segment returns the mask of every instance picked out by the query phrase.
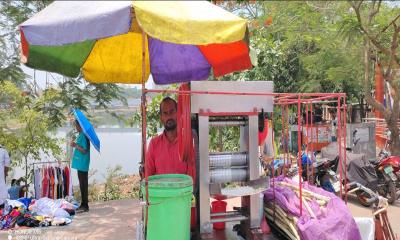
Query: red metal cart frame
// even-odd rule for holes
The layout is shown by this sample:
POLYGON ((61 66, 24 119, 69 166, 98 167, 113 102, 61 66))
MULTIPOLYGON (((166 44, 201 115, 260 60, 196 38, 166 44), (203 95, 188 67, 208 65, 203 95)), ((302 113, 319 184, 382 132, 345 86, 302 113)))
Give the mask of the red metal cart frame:
MULTIPOLYGON (((142 102, 141 106, 142 112, 142 164, 145 164, 146 140, 146 128, 147 124, 146 119, 146 93, 189 94, 187 95, 198 94, 232 95, 266 96, 270 96, 274 97, 274 102, 275 106, 281 106, 282 112, 285 111, 286 114, 282 114, 282 135, 286 138, 288 137, 288 119, 285 119, 284 115, 288 117, 288 110, 290 106, 297 108, 297 129, 300 134, 305 127, 307 133, 305 137, 308 138, 309 128, 313 128, 313 120, 309 124, 308 110, 310 110, 312 119, 312 114, 313 104, 320 103, 324 101, 331 101, 333 100, 337 102, 337 138, 339 149, 339 165, 340 189, 340 195, 342 199, 344 198, 347 204, 347 193, 346 184, 344 184, 344 194, 343 191, 343 179, 347 179, 346 172, 346 97, 345 93, 263 93, 215 91, 190 91, 168 90, 145 89, 144 83, 142 86, 142 102), (301 111, 304 105, 306 112, 306 118, 304 126, 301 120, 301 111), (341 163, 344 159, 344 165, 341 163)), ((300 212, 302 215, 302 170, 301 157, 302 153, 301 138, 299 134, 298 139, 298 151, 297 160, 299 180, 300 198, 300 212)), ((285 167, 287 162, 291 162, 288 148, 285 148, 284 159, 285 167)), ((148 180, 145 176, 146 191, 145 196, 146 202, 148 205, 148 193, 147 184, 148 180)), ((312 144, 310 150, 307 145, 306 152, 313 152, 312 144)), ((313 134, 311 130, 311 139, 313 134)), ((272 184, 273 190, 274 188, 274 184, 272 184)), ((147 213, 146 215, 146 223, 147 221, 147 213)))

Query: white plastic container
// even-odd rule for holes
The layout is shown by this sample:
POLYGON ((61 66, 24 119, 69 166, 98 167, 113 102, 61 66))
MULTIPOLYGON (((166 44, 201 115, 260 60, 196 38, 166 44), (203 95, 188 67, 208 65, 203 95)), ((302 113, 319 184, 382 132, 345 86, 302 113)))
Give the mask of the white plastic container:
POLYGON ((364 240, 374 240, 375 238, 375 224, 373 218, 361 217, 354 217, 355 221, 359 229, 361 235, 361 239, 364 240))

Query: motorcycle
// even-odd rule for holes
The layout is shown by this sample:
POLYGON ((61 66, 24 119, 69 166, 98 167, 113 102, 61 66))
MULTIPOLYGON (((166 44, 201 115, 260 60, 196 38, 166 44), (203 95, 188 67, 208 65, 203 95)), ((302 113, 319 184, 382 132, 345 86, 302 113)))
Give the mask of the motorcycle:
POLYGON ((400 187, 400 156, 391 156, 389 157, 384 159, 379 162, 376 166, 379 172, 385 172, 384 176, 387 176, 388 184, 387 188, 388 202, 391 204, 396 200, 398 199, 400 195, 397 195, 397 191, 400 187))
POLYGON ((313 161, 307 154, 303 153, 302 156, 302 175, 303 181, 307 181, 317 186, 322 188, 327 191, 334 193, 338 192, 340 188, 340 184, 337 176, 336 171, 338 164, 338 157, 334 159, 322 159, 318 161, 315 160, 316 158, 314 154, 312 155, 313 161))
MULTIPOLYGON (((383 149, 380 151, 379 156, 381 157, 379 161, 375 162, 371 162, 379 172, 384 172, 386 177, 389 182, 387 191, 388 195, 388 203, 392 203, 400 197, 400 195, 397 195, 397 192, 400 188, 400 156, 391 156, 390 152, 387 150, 390 143, 390 140, 387 140, 383 149)), ((387 132, 388 139, 390 138, 390 131, 387 132)))
MULTIPOLYGON (((367 165, 362 161, 352 161, 350 162, 347 170, 348 182, 357 182, 377 193, 381 196, 387 198, 389 204, 394 203, 399 197, 397 191, 400 187, 400 156, 388 156, 386 150, 388 143, 387 141, 384 150, 379 154, 382 156, 380 160, 371 161, 367 165)), ((372 197, 370 193, 361 189, 356 191, 357 198, 363 206, 369 207, 372 204, 367 200, 372 197)), ((357 143, 358 139, 354 138, 354 147, 357 143)), ((352 134, 355 135, 356 131, 352 134)))
MULTIPOLYGON (((396 194, 397 188, 394 184, 393 177, 394 174, 390 174, 391 172, 390 167, 387 166, 389 160, 381 161, 375 165, 371 164, 366 166, 362 160, 354 160, 349 163, 347 170, 347 179, 343 180, 342 185, 344 190, 344 184, 347 184, 347 189, 350 193, 355 192, 360 203, 364 206, 369 207, 372 203, 368 200, 372 198, 371 191, 375 192, 384 197, 387 198, 389 203, 393 203, 398 197, 396 194), (356 189, 353 187, 355 183, 364 187, 356 189), (371 189, 370 191, 366 191, 365 189, 371 189)), ((337 175, 337 171, 339 164, 339 159, 337 156, 335 159, 329 160, 327 159, 314 163, 312 168, 315 174, 315 178, 311 182, 327 191, 334 193, 338 193, 340 189, 340 183, 339 178, 337 175)), ((303 164, 303 180, 306 180, 306 171, 303 164)))
POLYGON ((338 157, 332 160, 326 160, 320 164, 323 165, 319 167, 317 163, 316 179, 315 182, 316 185, 321 187, 325 190, 334 193, 338 193, 340 190, 340 182, 336 172, 336 171, 338 167, 339 159, 338 157))
MULTIPOLYGON (((347 189, 349 193, 355 192, 358 200, 362 205, 369 207, 372 203, 368 200, 372 198, 371 191, 375 192, 386 198, 390 198, 391 194, 395 193, 392 188, 392 181, 389 180, 387 175, 380 170, 370 165, 366 165, 361 161, 355 160, 350 162, 347 173, 347 179, 343 179, 342 184, 344 190, 344 184, 347 184, 347 189), (355 186, 364 186, 357 189, 354 189, 355 186), (366 189, 372 189, 367 192, 366 189)), ((340 181, 337 175, 337 170, 339 163, 339 158, 337 157, 332 160, 324 160, 314 164, 313 167, 315 173, 315 177, 313 183, 317 186, 322 188, 327 191, 334 193, 338 193, 340 190, 340 181)), ((303 178, 305 181, 304 171, 303 169, 303 178)), ((394 202, 394 200, 390 199, 390 203, 394 202)))

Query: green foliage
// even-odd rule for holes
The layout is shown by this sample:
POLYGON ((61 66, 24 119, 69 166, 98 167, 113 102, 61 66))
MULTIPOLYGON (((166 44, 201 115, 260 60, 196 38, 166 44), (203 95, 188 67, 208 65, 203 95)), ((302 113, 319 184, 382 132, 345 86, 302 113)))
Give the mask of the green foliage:
POLYGON ((239 151, 239 147, 240 131, 239 127, 210 127, 209 142, 209 147, 211 152, 235 152, 239 151))
POLYGON ((122 96, 122 89, 115 84, 88 84, 84 90, 88 92, 88 96, 92 98, 95 102, 96 104, 96 108, 108 109, 109 108, 109 104, 114 100, 118 100, 122 102, 125 106, 128 104, 126 98, 122 96))
MULTIPOLYGON (((95 179, 91 180, 93 176, 97 173, 97 170, 90 169, 88 173, 88 183, 89 181, 88 190, 88 198, 89 202, 100 201, 101 199, 100 195, 98 194, 100 190, 100 186, 99 185, 95 179)), ((74 198, 78 201, 80 201, 82 200, 79 185, 75 187, 73 187, 73 194, 74 198)))
POLYGON ((0 30, 1 28, 0 37, 0 81, 8 80, 16 84, 21 87, 26 85, 25 79, 27 76, 22 70, 20 63, 19 36, 19 32, 18 25, 43 8, 52 1, 16 1, 6 0, 4 1, 0 1, 0 30))
POLYGON ((61 96, 60 95, 60 91, 56 89, 52 88, 49 88, 44 91, 42 95, 38 98, 34 107, 37 111, 42 113, 49 117, 50 123, 50 129, 53 130, 57 129, 65 120, 65 116, 64 112, 65 108, 60 104, 59 100, 61 96))
MULTIPOLYGON (((126 175, 121 174, 122 167, 117 165, 113 168, 109 167, 107 169, 107 174, 102 176, 106 179, 106 183, 102 184, 99 183, 94 179, 90 181, 90 180, 97 172, 97 170, 89 170, 89 177, 88 196, 89 202, 100 202, 112 200, 127 199, 138 199, 139 195, 140 181, 140 177, 136 175, 132 176, 126 175)), ((81 198, 79 186, 74 187, 74 198, 81 202, 81 198)))
POLYGON ((103 201, 117 200, 122 198, 121 197, 120 189, 119 185, 114 182, 115 179, 121 177, 121 172, 122 168, 119 164, 115 168, 111 168, 109 166, 107 169, 106 182, 104 188, 104 192, 103 201))
POLYGON ((131 192, 129 194, 129 198, 132 199, 137 199, 139 198, 140 188, 140 182, 137 182, 137 184, 133 184, 131 192))
MULTIPOLYGON (((104 109, 107 111, 112 100, 118 100, 126 104, 126 100, 122 95, 122 89, 115 84, 86 84, 82 78, 74 79, 64 78, 63 81, 59 82, 57 88, 45 89, 42 95, 38 96, 41 99, 35 102, 34 109, 46 115, 50 120, 50 129, 52 130, 64 125, 67 115, 71 108, 80 108, 86 113, 90 106, 90 102, 94 102, 94 107, 104 109)), ((0 1, 0 27, 2 30, 0 34, 0 82, 7 80, 12 82, 22 89, 31 89, 29 76, 22 71, 20 60, 20 42, 18 25, 29 18, 52 2, 53 1, 8 1, 0 1)), ((114 115, 117 119, 120 116, 114 115)))
POLYGON ((26 172, 30 172, 31 167, 27 164, 28 158, 40 162, 42 153, 48 156, 53 156, 57 159, 61 153, 59 145, 59 139, 52 136, 55 133, 50 130, 52 124, 49 118, 44 114, 35 110, 34 107, 41 100, 28 93, 22 92, 19 88, 9 81, 5 81, 0 86, 0 102, 4 103, 4 107, 0 111, 1 126, 0 127, 0 142, 8 149, 12 156, 14 166, 20 165, 24 159, 26 172))
POLYGON ((357 32, 361 32, 362 45, 364 56, 360 59, 365 68, 364 81, 365 99, 373 108, 381 113, 387 124, 388 129, 391 131, 391 141, 390 148, 392 155, 400 154, 400 133, 397 124, 400 113, 400 91, 400 80, 399 76, 400 60, 399 35, 400 29, 400 10, 399 6, 389 2, 373 1, 366 1, 362 2, 352 1, 348 1, 351 9, 348 14, 348 18, 356 19, 358 25, 354 24, 358 27, 357 32), (386 106, 373 97, 371 93, 373 79, 375 74, 373 73, 374 69, 373 64, 379 63, 382 68, 383 77, 385 81, 390 87, 389 91, 385 91, 385 94, 390 94, 393 99, 393 104, 388 100, 386 106))
MULTIPOLYGON (((252 61, 254 67, 250 70, 225 76, 224 80, 252 81, 263 80, 274 81, 274 92, 346 92, 348 102, 364 103, 364 86, 362 82, 364 75, 362 39, 358 23, 351 12, 348 3, 331 1, 317 2, 302 2, 290 1, 286 2, 272 1, 258 2, 252 5, 253 9, 249 9, 249 2, 235 3, 225 3, 220 5, 227 9, 235 11, 243 16, 249 16, 250 53, 252 61), (252 15, 251 12, 255 13, 254 8, 258 8, 257 12, 262 15, 252 15)), ((277 138, 281 130, 281 115, 280 108, 274 108, 274 126, 277 138)))
MULTIPOLYGON (((107 111, 110 107, 111 102, 114 100, 118 100, 127 105, 126 99, 122 94, 122 89, 115 84, 86 84, 83 79, 73 79, 67 78, 62 82, 58 83, 58 88, 47 88, 40 97, 35 107, 36 110, 41 112, 48 116, 51 121, 51 127, 54 129, 63 126, 71 109, 74 108, 78 108, 85 112, 93 122, 95 118, 89 114, 89 109, 92 102, 95 109, 103 109, 107 111)), ((114 115, 114 117, 118 118, 121 116, 114 115)))
MULTIPOLYGON (((156 95, 152 97, 150 101, 147 101, 146 112, 147 137, 151 137, 156 136, 158 131, 162 126, 160 120, 160 114, 159 110, 160 104, 163 98, 167 96, 169 96, 177 101, 177 97, 173 95, 171 97, 169 94, 165 93, 161 93, 156 95)), ((133 118, 129 120, 129 124, 132 126, 136 125, 137 126, 141 127, 142 121, 142 119, 141 112, 138 112, 134 114, 133 118)), ((168 87, 169 90, 177 89, 177 86, 178 85, 174 84, 168 87)), ((145 95, 148 96, 150 95, 145 95)))
MULTIPOLYGON (((350 36, 346 34, 357 28, 357 22, 345 12, 349 9, 346 2, 284 2, 264 2, 253 5, 263 9, 258 11, 265 13, 251 20, 249 27, 250 36, 250 47, 253 57, 253 69, 239 73, 235 73, 223 78, 225 79, 246 81, 259 80, 269 80, 274 82, 275 92, 346 92, 350 101, 362 99, 363 95, 361 80, 363 76, 363 67, 359 59, 362 54, 362 49, 354 44, 350 46, 346 43, 355 39, 361 39, 356 35, 350 36), (343 41, 345 35, 347 40, 343 41), (269 23, 268 18, 272 19, 269 23)), ((242 3, 235 6, 243 12, 250 10, 242 3)))
MULTIPOLYGON (((158 129, 163 126, 161 126, 159 111, 159 106, 161 102, 165 95, 166 94, 158 94, 157 96, 153 97, 146 107, 146 115, 147 137, 152 137, 156 135, 157 135, 158 129)), ((142 125, 142 119, 141 112, 137 112, 133 117, 133 121, 131 122, 132 126, 134 124, 141 127, 142 125)))

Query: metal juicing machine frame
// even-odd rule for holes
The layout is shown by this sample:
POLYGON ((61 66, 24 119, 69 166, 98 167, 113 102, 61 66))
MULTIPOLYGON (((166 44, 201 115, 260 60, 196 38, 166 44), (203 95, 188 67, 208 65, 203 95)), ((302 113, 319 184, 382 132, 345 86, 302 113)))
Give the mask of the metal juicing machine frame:
MULTIPOLYGON (((219 222, 240 222, 235 229, 242 237, 248 239, 252 238, 253 233, 259 229, 263 211, 263 198, 258 194, 242 196, 241 205, 234 207, 234 211, 222 213, 210 213, 210 198, 225 199, 232 197, 221 194, 222 184, 233 182, 244 182, 260 179, 260 166, 258 146, 258 132, 259 126, 258 116, 260 112, 273 112, 273 97, 264 95, 229 95, 207 94, 191 94, 191 104, 192 122, 192 128, 196 129, 194 134, 196 150, 196 159, 197 179, 195 189, 197 213, 197 229, 201 239, 219 239, 218 235, 226 235, 222 239, 227 239, 229 235, 233 236, 232 231, 228 229, 222 233, 218 231, 213 231, 212 224, 219 222), (238 142, 238 152, 228 152, 210 153, 209 146, 209 135, 212 126, 240 126, 240 138, 238 142)), ((191 83, 191 91, 208 91, 212 92, 225 91, 248 93, 273 93, 273 83, 269 81, 240 82, 236 81, 203 81, 191 83)))

